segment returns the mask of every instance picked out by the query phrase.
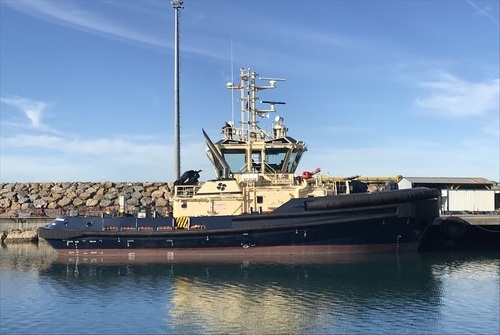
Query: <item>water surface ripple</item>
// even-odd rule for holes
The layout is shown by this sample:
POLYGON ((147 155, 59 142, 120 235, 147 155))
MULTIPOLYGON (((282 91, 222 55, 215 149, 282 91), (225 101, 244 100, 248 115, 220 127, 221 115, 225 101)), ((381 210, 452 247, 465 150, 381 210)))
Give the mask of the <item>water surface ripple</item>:
POLYGON ((258 262, 195 263, 175 264, 166 260, 142 262, 117 260, 112 261, 95 258, 61 259, 45 243, 11 245, 0 249, 0 334, 255 334, 496 334, 500 333, 499 306, 500 263, 498 251, 392 254, 388 255, 352 256, 309 263, 274 261, 258 262))

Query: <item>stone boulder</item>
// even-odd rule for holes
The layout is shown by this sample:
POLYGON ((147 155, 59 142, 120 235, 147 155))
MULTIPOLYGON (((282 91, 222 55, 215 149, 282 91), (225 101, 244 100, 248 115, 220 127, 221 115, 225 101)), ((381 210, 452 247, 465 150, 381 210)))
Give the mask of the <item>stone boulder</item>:
POLYGON ((34 242, 38 240, 38 235, 37 231, 33 230, 22 231, 18 230, 14 230, 7 233, 7 235, 4 240, 4 243, 8 244, 9 243, 17 243, 34 242))
POLYGON ((154 210, 156 206, 161 211, 168 205, 171 183, 143 182, 97 182, 57 182, 53 183, 47 182, 45 183, 14 183, 0 184, 0 213, 6 213, 12 211, 31 211, 35 213, 34 209, 40 209, 49 210, 50 212, 80 208, 84 211, 90 208, 94 208, 98 211, 105 207, 112 206, 117 208, 119 204, 119 197, 124 195, 128 209, 135 212, 139 206, 150 206, 154 210))

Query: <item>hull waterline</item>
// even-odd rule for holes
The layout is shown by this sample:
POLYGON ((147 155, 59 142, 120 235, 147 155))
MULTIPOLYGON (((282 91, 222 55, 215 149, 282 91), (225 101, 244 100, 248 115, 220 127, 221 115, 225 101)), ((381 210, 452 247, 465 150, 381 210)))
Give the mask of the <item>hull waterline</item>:
MULTIPOLYGON (((169 258, 190 257, 245 257, 249 255, 306 255, 413 251, 417 250, 422 238, 438 213, 434 190, 426 191, 428 199, 422 199, 364 207, 350 205, 345 208, 314 210, 310 212, 266 214, 220 217, 208 217, 192 218, 194 226, 204 226, 203 230, 176 229, 173 218, 104 218, 62 217, 57 219, 51 224, 39 230, 39 235, 61 254, 72 256, 76 255, 115 256, 131 255, 156 256, 169 258), (168 226, 172 230, 164 231, 158 229, 168 226), (133 231, 123 229, 133 227, 133 231)), ((294 199, 294 203, 301 199, 294 199)))

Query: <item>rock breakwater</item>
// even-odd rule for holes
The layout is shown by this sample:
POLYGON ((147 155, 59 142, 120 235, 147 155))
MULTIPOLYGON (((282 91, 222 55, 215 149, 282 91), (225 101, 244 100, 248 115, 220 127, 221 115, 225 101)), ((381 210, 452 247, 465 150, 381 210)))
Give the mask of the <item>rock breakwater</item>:
POLYGON ((76 211, 81 214, 90 215, 98 215, 107 210, 117 212, 120 208, 120 197, 123 196, 125 201, 125 211, 129 213, 135 213, 142 207, 148 207, 160 213, 170 210, 170 197, 173 183, 144 182, 53 182, 49 183, 2 183, 0 191, 0 216, 20 217, 47 216, 51 217, 76 211))
POLYGON ((1 235, 0 236, 0 241, 2 244, 5 243, 17 243, 34 242, 38 241, 38 235, 37 231, 32 229, 33 230, 27 230, 23 231, 19 230, 15 230, 3 231, 1 235))

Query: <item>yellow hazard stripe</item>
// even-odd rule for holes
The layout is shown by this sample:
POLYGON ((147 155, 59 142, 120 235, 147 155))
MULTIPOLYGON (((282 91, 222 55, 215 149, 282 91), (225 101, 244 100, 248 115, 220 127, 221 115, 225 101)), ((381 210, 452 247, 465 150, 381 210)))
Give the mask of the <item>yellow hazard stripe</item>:
POLYGON ((179 218, 175 218, 175 223, 176 227, 181 228, 189 228, 189 224, 190 222, 189 217, 177 217, 179 218))

